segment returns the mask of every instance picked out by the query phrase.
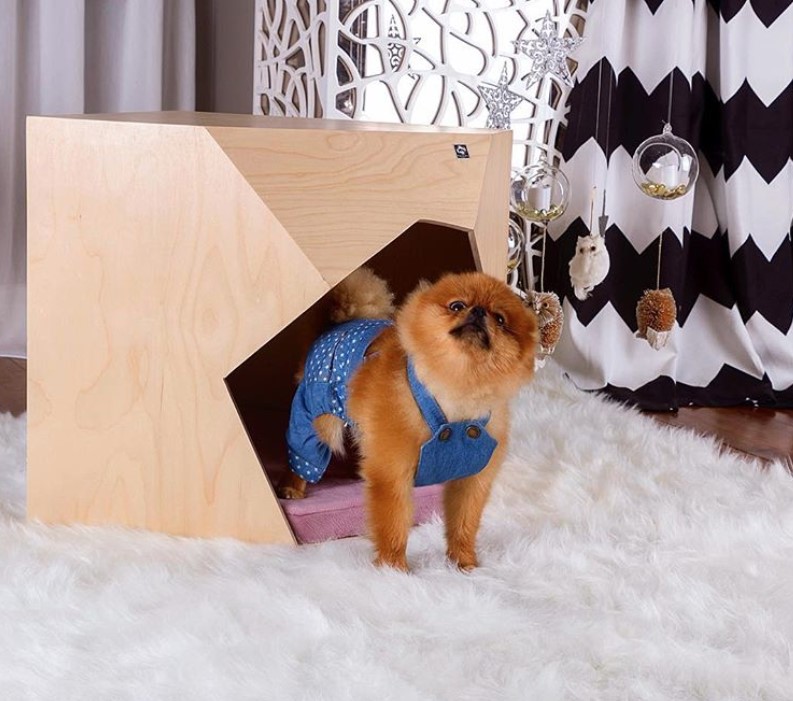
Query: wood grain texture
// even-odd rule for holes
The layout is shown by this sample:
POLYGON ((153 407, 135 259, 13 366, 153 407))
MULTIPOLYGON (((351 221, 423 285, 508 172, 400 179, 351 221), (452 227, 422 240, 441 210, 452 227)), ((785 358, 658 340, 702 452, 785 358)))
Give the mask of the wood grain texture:
POLYGON ((659 422, 676 427, 690 429, 706 435, 712 435, 735 450, 766 460, 780 460, 793 469, 793 410, 745 407, 716 408, 706 407, 680 408, 675 413, 660 413, 650 414, 659 422))
POLYGON ((224 379, 326 293, 330 287, 376 253, 417 220, 436 221, 473 232, 486 271, 502 275, 508 199, 483 197, 489 178, 506 179, 489 162, 508 163, 508 141, 492 132, 394 129, 315 124, 293 129, 264 118, 173 113, 135 118, 28 118, 28 411, 28 516, 50 522, 115 523, 184 535, 230 536, 252 541, 293 542, 293 536, 253 450, 224 379), (472 157, 457 160, 452 146, 464 137, 472 157), (483 232, 500 221, 501 232, 483 232))
MULTIPOLYGON (((430 132, 419 135, 398 131, 318 131, 258 130, 224 127, 207 129, 213 137, 327 281, 333 286, 419 220, 434 222, 474 232, 474 237, 501 237, 492 260, 483 258, 483 270, 503 277, 505 268, 508 192, 505 183, 509 173, 508 164, 499 161, 500 134, 455 134, 430 132), (463 138, 470 157, 458 159, 453 144, 463 138), (499 250, 503 248, 503 262, 496 259, 499 250), (294 142, 300 141, 301 151, 295 151, 294 142), (487 191, 491 196, 480 200, 487 191), (479 215, 483 206, 487 214, 479 215)), ((483 250, 493 243, 489 241, 481 246, 483 250)))
POLYGON ((482 271, 500 271, 490 273, 502 277, 507 264, 507 248, 504 244, 504 232, 508 230, 508 214, 490 205, 495 202, 509 201, 509 194, 512 140, 512 133, 502 131, 493 137, 490 154, 487 161, 474 230, 479 261, 482 271))
POLYGON ((223 380, 232 370, 280 330, 285 323, 325 292, 328 286, 204 131, 186 128, 114 126, 87 121, 30 120, 28 138, 29 178, 29 465, 28 512, 30 517, 59 522, 118 523, 178 534, 292 542, 292 536, 249 443, 223 380))

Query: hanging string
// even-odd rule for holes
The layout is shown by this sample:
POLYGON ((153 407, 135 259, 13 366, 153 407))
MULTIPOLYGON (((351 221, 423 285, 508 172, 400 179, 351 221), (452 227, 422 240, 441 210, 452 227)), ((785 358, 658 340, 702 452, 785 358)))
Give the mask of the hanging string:
MULTIPOLYGON (((669 96, 668 103, 667 124, 671 128, 672 105, 673 99, 674 75, 674 66, 670 72, 669 83, 669 96)), ((662 251, 663 233, 662 231, 659 240, 658 253, 657 270, 656 289, 660 289, 662 251)))
MULTIPOLYGON (((596 113, 595 136, 596 145, 600 146, 599 130, 601 103, 602 72, 603 70, 603 60, 599 62, 598 79, 597 95, 596 104, 596 113)), ((596 160, 593 158, 592 165, 592 182, 595 182, 596 168, 596 160)))
POLYGON ((540 284, 540 291, 541 293, 545 292, 544 285, 544 280, 546 245, 547 245, 546 238, 548 224, 548 220, 544 222, 542 237, 542 252, 541 261, 540 284))
POLYGON ((609 80, 609 90, 606 125, 606 182, 603 189, 602 208, 602 215, 605 216, 608 178, 608 169, 610 161, 610 153, 609 149, 610 139, 610 126, 612 102, 612 92, 613 84, 611 80, 609 80))
POLYGON ((595 137, 597 145, 600 145, 599 132, 599 126, 601 106, 601 92, 602 80, 603 60, 601 60, 599 64, 598 87, 597 91, 596 114, 595 137))
MULTIPOLYGON (((609 94, 608 98, 607 119, 607 123, 606 127, 607 131, 606 136, 606 149, 607 167, 610 159, 609 147, 611 111, 612 103, 612 92, 613 84, 611 80, 609 82, 609 94)), ((615 76, 615 82, 616 80, 616 74, 615 76)))
POLYGON ((669 97, 668 107, 667 124, 671 125, 672 105, 673 87, 674 71, 674 67, 670 73, 669 97))
POLYGON ((662 249, 663 231, 659 237, 658 253, 657 268, 657 272, 656 289, 660 289, 661 264, 662 256, 662 249))

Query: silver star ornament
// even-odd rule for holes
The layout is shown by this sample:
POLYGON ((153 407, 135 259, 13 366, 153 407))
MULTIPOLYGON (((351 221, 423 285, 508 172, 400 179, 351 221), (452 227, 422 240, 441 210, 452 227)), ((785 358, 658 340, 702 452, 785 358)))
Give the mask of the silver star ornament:
MULTIPOLYGON (((394 70, 398 69, 401 64, 405 51, 405 46, 390 41, 387 46, 389 57, 389 63, 393 71, 394 70)), ((392 16, 390 22, 387 34, 388 38, 402 38, 401 36, 394 16, 392 16)))
POLYGON ((488 113, 486 128, 509 129, 511 124, 510 117, 511 113, 524 98, 508 90, 509 83, 506 64, 497 85, 482 84, 478 86, 478 90, 485 102, 488 113))
MULTIPOLYGON (((389 65, 394 72, 401 67, 406 51, 406 46, 404 43, 388 42, 387 47, 389 65)), ((394 15, 392 14, 387 32, 387 37, 393 39, 405 40, 401 33, 394 15)), ((420 42, 420 37, 416 37, 413 40, 414 46, 420 42)))
POLYGON ((573 84, 567 61, 568 55, 584 40, 580 38, 573 38, 559 37, 557 26, 548 10, 543 20, 539 32, 532 30, 538 39, 513 41, 516 52, 526 54, 533 62, 525 84, 527 88, 548 74, 552 75, 571 88, 573 84))

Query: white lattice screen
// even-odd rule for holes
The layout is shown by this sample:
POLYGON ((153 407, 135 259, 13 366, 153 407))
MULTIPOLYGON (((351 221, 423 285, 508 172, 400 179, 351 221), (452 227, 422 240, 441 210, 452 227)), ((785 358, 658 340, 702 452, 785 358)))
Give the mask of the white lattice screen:
POLYGON ((454 126, 487 126, 488 112, 478 87, 498 84, 504 73, 509 91, 522 98, 510 115, 514 138, 513 165, 518 167, 535 162, 544 152, 552 163, 558 161, 557 139, 566 122, 566 99, 569 88, 551 74, 527 87, 531 58, 517 51, 514 42, 535 39, 542 18, 549 10, 561 32, 576 39, 584 30, 587 0, 338 0, 256 0, 254 113, 292 116, 363 119, 373 121, 454 126))

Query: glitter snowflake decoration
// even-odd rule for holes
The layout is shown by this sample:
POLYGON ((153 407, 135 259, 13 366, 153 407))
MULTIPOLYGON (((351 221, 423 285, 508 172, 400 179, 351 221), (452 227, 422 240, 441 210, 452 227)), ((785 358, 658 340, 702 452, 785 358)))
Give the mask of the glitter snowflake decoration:
POLYGON ((571 88, 573 84, 567 61, 568 55, 582 42, 582 38, 567 38, 558 36, 558 27, 547 11, 539 31, 532 30, 538 38, 531 40, 518 40, 513 42, 516 52, 523 53, 533 61, 526 83, 527 88, 547 74, 551 74, 571 88))
POLYGON ((510 119, 511 113, 524 98, 508 90, 509 83, 506 64, 502 71, 501 76, 497 85, 482 84, 477 88, 485 102, 488 113, 486 128, 509 129, 511 124, 510 119))

